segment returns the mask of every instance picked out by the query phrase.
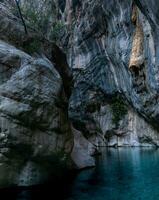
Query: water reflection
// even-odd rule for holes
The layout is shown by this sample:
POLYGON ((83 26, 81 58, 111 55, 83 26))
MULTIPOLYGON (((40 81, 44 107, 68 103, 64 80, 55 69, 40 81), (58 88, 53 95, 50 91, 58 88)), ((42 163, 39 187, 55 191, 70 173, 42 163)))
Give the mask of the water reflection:
POLYGON ((11 199, 22 200, 41 199, 48 200, 85 200, 153 200, 159 199, 159 150, 151 148, 120 148, 116 149, 110 148, 108 149, 102 149, 103 152, 101 156, 97 157, 96 164, 97 162, 97 167, 92 169, 84 170, 77 174, 77 175, 62 182, 59 185, 55 184, 51 184, 40 187, 14 192, 11 199))
POLYGON ((112 200, 125 200, 150 199, 159 199, 159 150, 148 148, 141 149, 139 148, 119 148, 117 149, 108 149, 103 152, 102 156, 98 158, 97 163, 96 169, 92 169, 88 171, 84 171, 79 174, 76 178, 72 186, 71 198, 67 199, 80 200, 89 200, 87 199, 96 200, 105 200, 103 199, 112 200))

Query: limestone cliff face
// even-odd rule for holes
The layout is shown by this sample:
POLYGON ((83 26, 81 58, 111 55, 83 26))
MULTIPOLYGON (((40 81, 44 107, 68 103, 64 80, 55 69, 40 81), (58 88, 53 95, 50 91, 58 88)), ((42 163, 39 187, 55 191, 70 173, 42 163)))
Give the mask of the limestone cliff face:
POLYGON ((88 149, 88 141, 84 139, 81 134, 80 141, 83 138, 82 148, 78 151, 79 144, 77 140, 74 136, 76 129, 72 127, 71 122, 68 118, 68 99, 70 95, 69 86, 71 87, 71 73, 69 70, 64 53, 53 43, 34 30, 28 27, 29 34, 25 34, 23 25, 19 19, 12 12, 12 8, 8 9, 6 5, 0 3, 1 18, 0 35, 0 175, 0 187, 4 187, 16 185, 25 186, 38 184, 47 181, 52 177, 58 177, 65 170, 72 167, 81 168, 94 165, 94 160, 90 155, 93 146, 89 145, 89 152, 88 149), (85 154, 85 158, 81 156, 85 154), (77 156, 80 159, 76 160, 77 156))
POLYGON ((39 31, 30 25, 29 20, 25 15, 28 32, 27 36, 17 12, 9 1, 0 1, 0 100, 0 173, 5 175, 0 177, 0 186, 16 185, 29 185, 36 184, 48 179, 53 174, 55 169, 52 165, 81 168, 94 166, 94 160, 91 155, 101 146, 159 146, 159 108, 158 104, 159 98, 158 93, 159 85, 158 26, 159 28, 158 15, 159 6, 157 0, 152 2, 144 0, 140 1, 114 0, 58 0, 50 1, 42 0, 26 1, 20 0, 21 7, 26 9, 32 6, 33 11, 37 11, 36 20, 39 20, 42 25, 39 31), (57 31, 61 30, 57 40, 56 36, 57 31), (52 42, 54 38, 59 47, 52 42), (46 19, 45 24, 41 19, 46 19))
MULTIPOLYGON (((68 31, 70 35, 68 45, 68 50, 67 55, 69 64, 73 71, 75 83, 69 106, 69 114, 76 127, 83 130, 86 137, 98 145, 104 142, 106 145, 123 145, 138 146, 158 144, 158 133, 155 129, 159 129, 158 122, 159 111, 158 102, 158 91, 159 87, 158 70, 158 16, 157 12, 158 8, 158 1, 151 3, 145 0, 141 1, 120 1, 116 0, 108 1, 89 1, 71 1, 69 9, 66 6, 66 10, 71 10, 71 20, 66 24, 72 24, 73 28, 68 31), (113 98, 118 95, 121 97, 123 106, 127 106, 127 112, 122 112, 122 106, 113 103, 113 98), (117 117, 114 112, 114 105, 120 117, 117 117), (118 139, 110 139, 109 137, 118 139), (118 123, 115 122, 117 119, 118 123)), ((67 16, 69 12, 65 12, 67 16)))
POLYGON ((0 65, 1 69, 0 78, 0 164, 0 186, 6 186, 15 184, 24 185, 36 184, 48 179, 53 172, 52 164, 64 162, 67 158, 67 154, 71 152, 73 141, 71 129, 66 113, 60 104, 62 92, 62 81, 57 71, 47 58, 34 58, 10 45, 0 41, 0 65))

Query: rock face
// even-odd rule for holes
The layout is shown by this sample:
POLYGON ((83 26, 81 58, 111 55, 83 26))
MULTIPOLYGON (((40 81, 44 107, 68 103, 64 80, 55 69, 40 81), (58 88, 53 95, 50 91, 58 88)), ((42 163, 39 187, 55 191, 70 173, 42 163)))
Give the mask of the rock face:
MULTIPOLYGON (((77 162, 74 153, 78 147, 78 142, 75 143, 74 135, 75 129, 68 118, 68 98, 70 95, 71 73, 68 67, 65 54, 54 44, 48 41, 32 29, 28 28, 29 35, 26 35, 20 20, 10 12, 12 11, 4 4, 0 4, 1 13, 0 13, 3 26, 0 27, 0 86, 0 174, 0 187, 6 187, 14 185, 26 186, 38 184, 47 181, 52 177, 59 177, 66 169, 74 167, 80 168, 94 165, 94 160, 89 152, 87 147, 88 141, 83 139, 85 146, 83 146, 82 153, 88 158, 81 157, 79 162, 77 162)), ((79 156, 77 151, 76 156, 79 156)))
POLYGON ((0 86, 0 150, 1 155, 0 162, 0 171, 1 175, 0 180, 0 186, 6 185, 17 184, 24 185, 35 184, 45 180, 52 172, 53 165, 60 159, 66 159, 67 154, 70 152, 73 144, 73 140, 71 130, 67 116, 67 114, 60 105, 62 92, 62 81, 58 73, 50 62, 50 61, 45 58, 36 59, 13 47, 1 41, 0 42, 0 65, 1 69, 0 78, 1 81, 0 86), (47 165, 42 163, 47 159, 47 165), (55 162, 54 159, 58 159, 55 162))
POLYGON ((159 108, 158 103, 159 99, 158 92, 159 86, 158 25, 158 14, 159 6, 156 0, 152 2, 147 1, 107 0, 69 0, 63 1, 59 0, 49 1, 42 0, 26 1, 21 0, 21 6, 28 9, 33 4, 33 10, 37 10, 36 20, 41 22, 41 15, 47 19, 46 27, 41 29, 43 34, 37 32, 34 28, 30 27, 30 23, 26 20, 29 35, 26 35, 21 21, 18 17, 13 5, 8 1, 1 1, 0 6, 0 40, 0 142, 0 186, 37 184, 46 180, 55 173, 56 169, 72 167, 81 168, 94 166, 95 162, 92 156, 99 146, 159 146, 159 108), (59 34, 58 45, 65 50, 66 54, 52 42, 51 33, 57 32, 56 18, 60 21, 59 27, 64 26, 64 30, 59 34), (53 25, 54 29, 50 30, 53 25))
POLYGON ((70 35, 68 45, 68 51, 67 55, 69 63, 73 70, 74 78, 75 82, 69 106, 69 114, 76 128, 83 131, 86 136, 90 141, 94 140, 94 144, 98 144, 97 140, 102 140, 107 145, 128 145, 133 146, 158 145, 158 108, 158 86, 159 82, 158 75, 158 17, 157 10, 159 10, 157 0, 152 3, 145 0, 141 1, 104 1, 76 1, 67 1, 67 6, 65 10, 66 16, 72 15, 66 18, 68 24, 72 24, 74 28, 68 31, 70 35), (123 99, 122 104, 127 107, 127 111, 121 114, 120 105, 115 107, 120 117, 117 117, 113 111, 113 106, 112 99, 118 95, 123 99), (113 121, 118 121, 118 123, 113 123, 113 121), (67 10, 71 10, 68 14, 67 10), (109 139, 110 135, 112 139, 109 139))

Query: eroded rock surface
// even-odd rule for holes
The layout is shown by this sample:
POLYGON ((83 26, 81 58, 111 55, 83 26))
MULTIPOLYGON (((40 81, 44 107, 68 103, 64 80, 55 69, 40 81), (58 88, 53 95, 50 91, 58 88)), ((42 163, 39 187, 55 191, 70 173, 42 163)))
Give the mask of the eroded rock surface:
MULTIPOLYGON (((116 131, 124 128, 118 127, 113 127, 113 132, 111 126, 114 116, 113 116, 111 99, 117 95, 121 96, 124 100, 124 104, 126 104, 128 114, 123 116, 119 124, 124 120, 129 121, 130 113, 132 113, 133 117, 139 120, 131 122, 133 130, 141 126, 143 120, 144 125, 132 134, 128 131, 129 127, 129 123, 125 123, 124 127, 126 134, 131 136, 127 138, 127 142, 123 142, 125 137, 123 134, 123 140, 119 145, 123 144, 132 145, 149 145, 152 140, 152 144, 157 143, 158 132, 153 128, 158 129, 158 86, 159 82, 158 75, 158 16, 157 11, 159 6, 157 1, 150 2, 146 1, 115 1, 96 1, 92 0, 90 1, 68 1, 70 7, 65 10, 71 10, 71 16, 67 22, 72 24, 74 28, 67 32, 71 35, 69 38, 67 55, 69 63, 73 70, 75 83, 70 101, 70 105, 69 109, 70 117, 73 120, 76 127, 85 132, 86 137, 91 139, 94 136, 99 135, 103 138, 106 134, 102 132, 109 126, 108 137, 110 132, 116 137, 116 131), (107 103, 109 108, 105 113, 112 116, 107 119, 100 112, 107 103), (139 139, 143 133, 149 139, 141 140, 132 139, 137 133, 139 139), (94 116, 95 114, 100 115, 104 123, 101 128, 99 122, 94 116), (151 125, 151 132, 147 132, 151 125), (134 9, 136 10, 134 14, 134 9)), ((122 141, 122 135, 119 139, 122 141)), ((66 13, 67 17, 70 14, 66 13)))
POLYGON ((94 166, 94 159, 90 156, 101 146, 144 146, 159 147, 159 114, 158 97, 159 84, 158 27, 158 14, 159 6, 157 1, 121 0, 85 0, 81 1, 75 0, 60 1, 62 0, 47 1, 43 0, 37 1, 27 0, 29 1, 21 1, 21 6, 28 9, 33 3, 33 11, 35 7, 39 16, 40 12, 45 17, 50 17, 46 24, 45 30, 41 30, 43 34, 39 33, 26 21, 29 34, 26 35, 21 21, 9 1, 0 3, 0 25, 0 50, 0 147, 0 171, 5 176, 1 176, 0 185, 7 186, 11 184, 26 185, 35 184, 47 179, 49 175, 53 173, 51 166, 57 163, 64 164, 68 163, 77 168, 94 166), (57 27, 55 23, 57 19, 64 28, 57 41, 61 48, 55 45, 51 40, 51 27, 57 27))
MULTIPOLYGON (((72 85, 72 75, 67 63, 66 56, 59 47, 28 26, 28 35, 24 32, 24 28, 19 18, 12 13, 12 5, 8 8, 5 3, 0 4, 0 8, 2 12, 0 13, 3 26, 0 27, 0 75, 0 171, 1 175, 0 180, 0 187, 6 187, 14 185, 27 186, 42 183, 49 180, 50 178, 62 175, 63 171, 73 167, 78 168, 83 168, 89 166, 94 166, 94 159, 90 156, 93 150, 89 153, 90 149, 86 148, 88 142, 85 138, 85 148, 82 149, 83 154, 87 155, 87 159, 81 156, 80 162, 75 162, 75 157, 71 155, 73 149, 78 148, 78 144, 74 146, 74 136, 73 134, 75 130, 72 126, 68 116, 68 99, 71 93, 72 85)), ((76 152, 76 156, 80 156, 80 152, 76 152)))
POLYGON ((67 113, 61 105, 63 90, 61 77, 47 58, 43 58, 36 59, 10 45, 0 41, 0 66, 2 70, 0 74, 0 78, 1 82, 0 87, 0 151, 1 155, 0 164, 0 171, 1 175, 0 180, 0 186, 13 184, 24 185, 36 184, 48 179, 51 174, 56 164, 67 161, 68 155, 71 151, 73 143, 73 138, 70 125, 68 120, 67 113))

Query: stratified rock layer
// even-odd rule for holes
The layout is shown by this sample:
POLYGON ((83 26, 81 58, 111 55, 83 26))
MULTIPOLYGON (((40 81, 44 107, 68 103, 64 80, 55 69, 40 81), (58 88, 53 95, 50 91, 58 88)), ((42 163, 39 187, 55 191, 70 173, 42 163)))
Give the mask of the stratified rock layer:
MULTIPOLYGON (((158 48, 158 12, 159 6, 157 1, 149 2, 145 0, 141 1, 118 1, 114 0, 110 1, 97 1, 93 0, 89 1, 85 0, 80 3, 79 1, 67 1, 67 5, 66 10, 70 10, 71 17, 69 17, 68 24, 72 24, 74 28, 68 30, 69 38, 67 55, 69 63, 73 70, 75 83, 70 101, 69 110, 70 117, 78 129, 83 131, 85 136, 91 140, 93 137, 104 138, 109 138, 110 133, 114 139, 118 131, 126 134, 119 134, 119 142, 115 141, 113 143, 105 142, 105 145, 126 145, 141 146, 158 144, 158 131, 153 129, 159 129, 158 121, 159 111, 158 102, 159 98, 158 93, 159 86, 158 69, 158 48), (114 118, 112 99, 118 95, 123 99, 123 103, 127 108, 127 115, 123 114, 118 123, 118 128, 113 122, 114 118), (100 120, 94 117, 95 115, 100 116, 100 120), (130 123, 131 114, 133 119, 130 123), (131 132, 129 130, 131 122, 131 132), (127 123, 123 123, 126 119, 127 123), (104 117, 109 115, 109 118, 104 117)), ((66 16, 70 15, 65 11, 66 16)))
POLYGON ((91 156, 99 146, 159 146, 159 108, 158 104, 159 100, 159 57, 158 52, 159 28, 158 14, 159 6, 157 0, 152 1, 126 0, 85 0, 81 1, 75 0, 56 0, 45 3, 45 0, 36 1, 28 0, 27 2, 21 1, 20 7, 29 9, 31 5, 37 8, 38 16, 42 7, 41 15, 50 17, 46 24, 45 30, 41 29, 44 35, 36 32, 34 28, 29 27, 30 23, 26 20, 28 34, 25 33, 21 20, 14 15, 19 13, 13 9, 15 5, 6 6, 6 1, 0 4, 0 25, 0 50, 0 150, 0 173, 4 175, 0 176, 0 186, 6 186, 14 184, 23 185, 29 185, 36 184, 48 179, 59 166, 71 165, 80 168, 94 166, 94 160, 91 156), (59 34, 58 43, 65 50, 66 55, 50 40, 52 24, 55 28, 56 17, 64 26, 63 36, 59 34))

